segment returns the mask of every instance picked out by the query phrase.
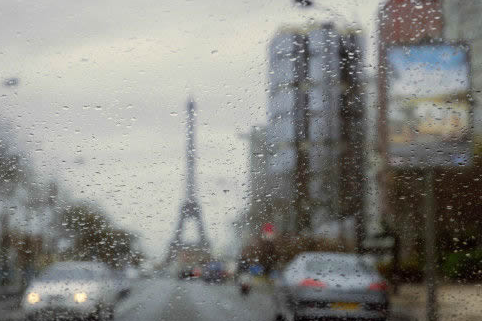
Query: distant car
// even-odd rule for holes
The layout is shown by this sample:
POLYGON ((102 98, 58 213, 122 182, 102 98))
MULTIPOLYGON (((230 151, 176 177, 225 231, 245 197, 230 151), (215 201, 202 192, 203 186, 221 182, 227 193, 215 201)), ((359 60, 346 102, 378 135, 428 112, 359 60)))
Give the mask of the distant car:
POLYGON ((22 300, 22 307, 28 320, 60 319, 64 318, 68 319, 77 318, 84 319, 107 320, 112 319, 114 306, 123 290, 122 281, 115 279, 114 274, 104 263, 71 261, 55 263, 49 267, 36 279, 29 285, 22 300))
POLYGON ((200 267, 196 266, 190 267, 192 266, 187 266, 182 268, 181 268, 179 272, 178 273, 178 278, 182 280, 182 279, 186 279, 190 280, 192 279, 196 279, 200 277, 202 272, 200 267))
POLYGON ((223 262, 214 261, 210 262, 205 265, 203 270, 202 275, 204 281, 210 283, 222 283, 226 278, 226 273, 223 267, 223 262))
POLYGON ((329 319, 356 320, 386 320, 387 318, 389 304, 386 289, 386 283, 376 270, 364 264, 362 260, 355 254, 309 252, 298 255, 285 269, 276 282, 275 289, 275 300, 278 309, 277 314, 277 320, 329 319))
POLYGON ((181 269, 178 273, 178 277, 180 280, 185 279, 189 279, 193 276, 191 268, 183 268, 185 269, 181 269))

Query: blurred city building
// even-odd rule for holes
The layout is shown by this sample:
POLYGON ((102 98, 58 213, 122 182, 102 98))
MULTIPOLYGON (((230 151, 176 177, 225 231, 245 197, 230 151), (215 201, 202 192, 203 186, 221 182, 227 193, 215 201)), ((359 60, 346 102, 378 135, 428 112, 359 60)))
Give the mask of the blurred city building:
POLYGON ((240 226, 239 231, 242 242, 241 246, 245 246, 249 241, 257 236, 260 232, 262 224, 266 222, 274 222, 274 217, 272 217, 271 204, 271 195, 268 190, 268 185, 266 155, 268 151, 266 143, 266 130, 265 126, 253 126, 248 134, 242 137, 247 139, 249 144, 249 188, 247 198, 249 202, 248 210, 241 213, 237 220, 236 224, 240 226))
POLYGON ((365 230, 365 130, 365 107, 364 82, 362 70, 362 46, 359 35, 354 31, 339 32, 332 24, 325 24, 315 28, 283 28, 275 36, 268 47, 269 61, 269 93, 267 110, 268 120, 265 126, 253 128, 249 136, 250 144, 250 164, 251 206, 244 221, 248 221, 250 233, 255 237, 263 223, 272 222, 279 233, 318 235, 329 238, 345 237, 353 239, 354 234, 362 238, 365 230))

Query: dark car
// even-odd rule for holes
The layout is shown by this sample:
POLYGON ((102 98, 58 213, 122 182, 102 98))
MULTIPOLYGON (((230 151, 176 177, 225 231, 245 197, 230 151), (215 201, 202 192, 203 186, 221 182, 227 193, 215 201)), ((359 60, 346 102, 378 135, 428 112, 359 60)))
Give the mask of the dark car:
POLYGON ((300 254, 290 263, 282 273, 275 287, 275 298, 278 310, 278 319, 287 320, 319 319, 366 320, 387 320, 388 302, 385 282, 375 269, 368 267, 356 254, 326 253, 314 252, 300 254))
POLYGON ((226 273, 222 262, 211 262, 206 264, 203 270, 202 276, 204 281, 208 282, 209 283, 220 283, 224 281, 226 277, 226 273))
POLYGON ((187 266, 179 270, 178 274, 178 278, 181 280, 186 279, 190 280, 192 279, 196 279, 200 277, 202 273, 202 271, 200 267, 196 266, 190 267, 192 266, 187 266))

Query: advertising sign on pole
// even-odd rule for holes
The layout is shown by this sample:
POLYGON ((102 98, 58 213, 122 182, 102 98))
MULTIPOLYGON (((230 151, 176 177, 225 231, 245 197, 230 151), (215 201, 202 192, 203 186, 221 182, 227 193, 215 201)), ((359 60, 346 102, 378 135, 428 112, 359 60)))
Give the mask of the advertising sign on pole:
POLYGON ((434 194, 434 172, 436 167, 464 166, 470 164, 472 151, 472 128, 470 90, 470 70, 467 45, 438 44, 433 45, 395 46, 387 50, 388 73, 387 106, 388 148, 388 164, 395 166, 411 166, 423 169, 425 174, 425 245, 426 257, 425 272, 427 291, 427 320, 433 321, 437 319, 437 302, 436 298, 437 282, 436 273, 435 222, 436 204, 434 194))
POLYGON ((471 124, 469 94, 470 87, 468 53, 468 48, 463 45, 440 44, 436 45, 393 46, 387 50, 387 60, 389 65, 387 99, 388 144, 389 164, 396 166, 414 166, 418 167, 437 166, 454 166, 465 165, 470 161, 471 151, 470 139, 471 131, 471 124))

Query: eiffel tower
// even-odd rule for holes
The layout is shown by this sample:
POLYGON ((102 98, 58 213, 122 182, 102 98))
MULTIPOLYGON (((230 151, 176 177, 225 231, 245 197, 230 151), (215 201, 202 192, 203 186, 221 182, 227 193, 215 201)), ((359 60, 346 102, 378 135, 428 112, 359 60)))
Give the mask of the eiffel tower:
POLYGON ((195 161, 195 103, 191 97, 187 103, 187 116, 186 127, 187 131, 186 135, 187 139, 186 144, 186 189, 185 198, 180 209, 180 214, 174 236, 170 243, 168 255, 166 259, 166 264, 173 262, 181 256, 188 254, 197 260, 202 259, 206 260, 209 256, 210 245, 205 233, 202 217, 202 212, 196 196, 195 161), (187 220, 194 220, 196 224, 198 235, 197 242, 191 243, 185 243, 182 239, 183 232, 186 227, 187 220))

